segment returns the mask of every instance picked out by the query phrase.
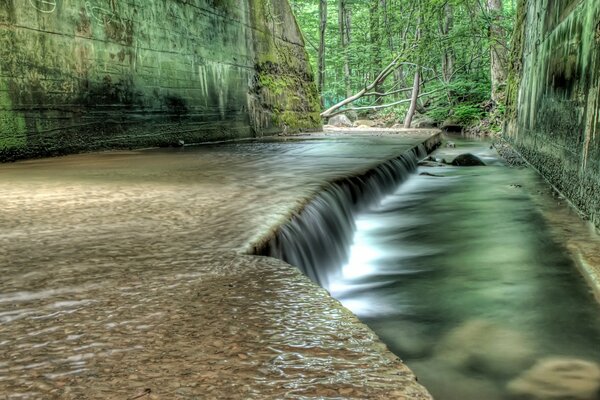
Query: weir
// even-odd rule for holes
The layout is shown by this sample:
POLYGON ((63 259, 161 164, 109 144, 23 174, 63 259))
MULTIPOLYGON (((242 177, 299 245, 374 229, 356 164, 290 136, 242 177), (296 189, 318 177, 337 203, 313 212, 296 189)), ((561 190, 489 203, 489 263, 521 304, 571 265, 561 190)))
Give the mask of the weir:
POLYGON ((440 142, 439 132, 386 130, 376 132, 334 132, 170 149, 85 154, 0 165, 0 194, 5 212, 0 217, 0 261, 3 277, 0 287, 0 367, 0 393, 33 398, 134 398, 150 388, 153 396, 168 398, 261 398, 314 397, 430 400, 430 396, 399 358, 390 352, 369 327, 295 268, 275 258, 254 256, 257 243, 266 244, 273 236, 264 234, 305 209, 333 182, 355 185, 346 195, 366 193, 367 186, 402 177, 401 169, 409 168, 420 144, 430 150, 440 142))
POLYGON ((487 166, 465 168, 432 163, 420 168, 417 162, 432 150, 419 146, 364 173, 336 180, 316 195, 288 222, 279 227, 256 253, 277 258, 295 266, 326 290, 376 332, 392 351, 402 358, 437 400, 503 400, 509 398, 567 398, 596 399, 594 390, 600 388, 600 321, 598 306, 577 270, 573 249, 584 243, 598 248, 600 241, 597 235, 582 235, 586 228, 577 216, 565 217, 565 204, 558 206, 552 192, 532 168, 509 169, 486 141, 453 137, 456 147, 437 150, 436 156, 448 160, 466 152, 477 154, 487 166))
POLYGON ((270 240, 255 249, 255 254, 275 257, 297 267, 313 281, 326 288, 332 275, 339 271, 339 266, 347 261, 355 229, 355 220, 357 213, 374 204, 393 191, 416 170, 418 161, 423 158, 438 145, 429 143, 419 145, 398 157, 389 160, 361 174, 336 180, 323 189, 286 223, 279 227, 270 240))

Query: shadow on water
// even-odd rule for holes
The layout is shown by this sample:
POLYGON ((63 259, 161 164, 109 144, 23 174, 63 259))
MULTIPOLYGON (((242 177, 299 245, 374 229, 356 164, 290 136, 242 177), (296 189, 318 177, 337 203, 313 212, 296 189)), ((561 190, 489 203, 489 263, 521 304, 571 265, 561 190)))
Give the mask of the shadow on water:
POLYGON ((347 262, 323 283, 330 292, 365 322, 410 366, 436 399, 488 400, 520 398, 529 399, 599 399, 600 377, 600 323, 599 308, 563 247, 550 236, 541 213, 527 191, 539 185, 539 177, 529 169, 512 169, 504 166, 488 143, 458 138, 456 148, 439 150, 436 156, 448 160, 461 153, 471 152, 486 161, 486 167, 420 166, 417 173, 426 172, 435 176, 414 174, 393 193, 358 215, 355 221, 356 229, 347 262))

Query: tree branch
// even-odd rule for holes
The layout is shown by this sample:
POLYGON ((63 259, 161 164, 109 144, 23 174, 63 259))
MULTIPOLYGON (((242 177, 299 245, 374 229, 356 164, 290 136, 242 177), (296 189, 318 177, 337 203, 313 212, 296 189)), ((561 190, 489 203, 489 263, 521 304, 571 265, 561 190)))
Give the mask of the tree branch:
MULTIPOLYGON (((349 111, 366 110, 375 110, 392 107, 400 104, 407 103, 411 102, 411 99, 403 99, 398 101, 386 104, 381 105, 367 106, 356 107, 333 111, 329 116, 330 117, 349 111)), ((418 97, 420 98, 429 95, 433 94, 442 90, 442 88, 441 88, 425 93, 421 93, 418 97)))

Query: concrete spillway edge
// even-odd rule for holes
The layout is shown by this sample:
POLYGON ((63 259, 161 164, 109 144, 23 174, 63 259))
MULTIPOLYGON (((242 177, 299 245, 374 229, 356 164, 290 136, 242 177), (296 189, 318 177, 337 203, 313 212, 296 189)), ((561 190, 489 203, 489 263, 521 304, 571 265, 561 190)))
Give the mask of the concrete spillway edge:
POLYGON ((400 154, 387 160, 365 168, 351 175, 344 176, 325 183, 321 185, 309 196, 301 201, 299 206, 289 212, 287 216, 258 239, 252 242, 245 250, 245 254, 252 255, 267 255, 265 249, 269 244, 277 235, 285 225, 296 219, 301 218, 306 208, 315 202, 319 197, 323 193, 335 187, 342 187, 350 183, 356 183, 364 185, 372 178, 377 168, 382 168, 400 160, 410 154, 418 154, 421 148, 427 155, 440 146, 442 141, 442 133, 438 132, 423 141, 400 154))
MULTIPOLYGON (((273 251, 273 243, 277 242, 279 235, 291 224, 306 217, 309 209, 321 199, 324 193, 334 191, 333 195, 353 197, 360 195, 364 197, 371 197, 366 203, 375 200, 379 200, 384 196, 393 192, 406 176, 400 179, 392 180, 387 187, 375 194, 368 192, 370 185, 377 184, 377 171, 386 168, 398 168, 399 163, 405 163, 409 159, 413 160, 417 157, 423 158, 441 145, 441 132, 439 132, 399 155, 376 165, 372 166, 352 175, 336 179, 323 185, 295 209, 287 219, 278 225, 257 241, 250 245, 246 252, 250 255, 268 256, 280 259, 293 265, 289 260, 285 260, 281 255, 273 251), (357 185, 362 189, 351 191, 347 190, 349 185, 357 185)), ((340 201, 350 201, 355 204, 360 203, 362 199, 355 198, 345 199, 340 201)), ((341 215, 346 218, 354 218, 357 208, 346 215, 341 215)), ((416 161, 408 168, 413 173, 416 169, 416 161)), ((304 274, 304 278, 308 280, 309 276, 304 269, 300 268, 304 274)), ((334 236, 334 240, 340 240, 339 236, 329 230, 334 236)), ((344 226, 346 221, 333 221, 344 226)), ((414 384, 422 387, 417 381, 415 376, 414 384)), ((340 214, 334 214, 333 219, 339 218, 340 214)), ((352 229, 349 235, 351 239, 354 230, 352 229)), ((316 282, 315 277, 310 277, 311 281, 316 282)), ((390 352, 386 345, 384 352, 390 352)), ((366 329, 372 332, 370 328, 363 324, 366 329)), ((339 243, 344 247, 349 243, 339 243)), ((427 389, 422 389, 424 394, 427 389)))

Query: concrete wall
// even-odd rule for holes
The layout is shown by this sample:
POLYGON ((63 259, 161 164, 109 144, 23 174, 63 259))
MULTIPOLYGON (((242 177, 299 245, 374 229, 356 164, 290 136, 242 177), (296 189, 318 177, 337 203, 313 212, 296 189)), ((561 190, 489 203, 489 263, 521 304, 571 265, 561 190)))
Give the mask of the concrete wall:
POLYGON ((508 120, 504 134, 529 161, 552 183, 600 226, 600 0, 520 0, 515 34, 511 76, 507 87, 508 107, 508 120))
POLYGON ((299 29, 286 0, 0 0, 0 160, 66 153, 100 148, 163 145, 182 140, 189 142, 244 137, 319 127, 318 98, 299 29))

